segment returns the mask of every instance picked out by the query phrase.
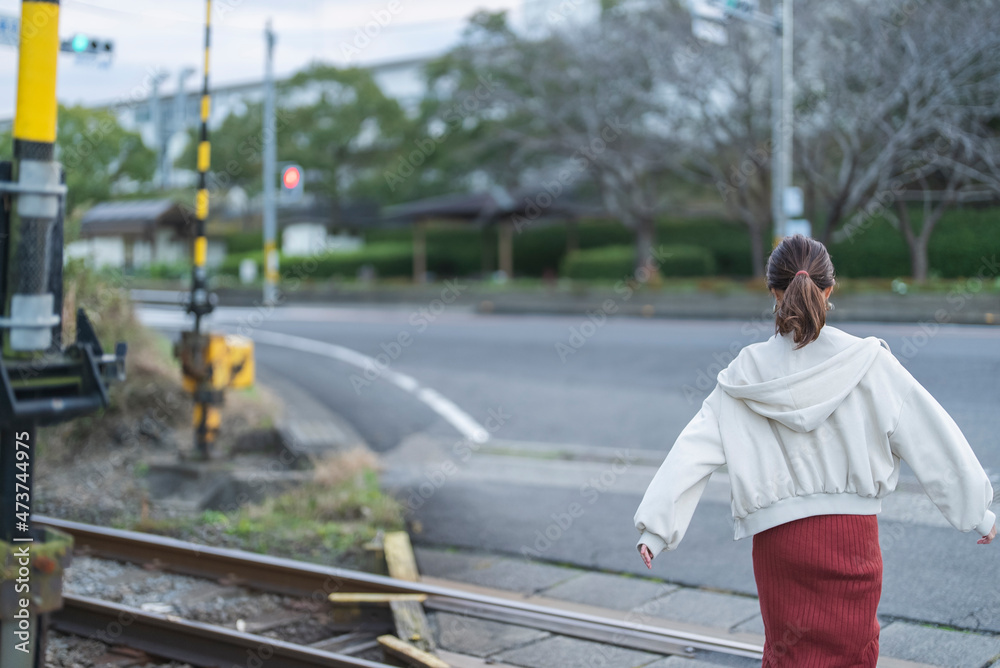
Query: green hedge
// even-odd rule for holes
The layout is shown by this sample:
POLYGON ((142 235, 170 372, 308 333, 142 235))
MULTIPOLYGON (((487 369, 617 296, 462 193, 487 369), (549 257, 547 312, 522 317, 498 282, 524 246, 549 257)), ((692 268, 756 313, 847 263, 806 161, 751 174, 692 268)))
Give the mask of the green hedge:
MULTIPOLYGON (((561 273, 565 277, 578 280, 619 280, 632 276, 635 264, 635 253, 634 246, 617 245, 600 248, 577 250, 568 254, 562 264, 561 273)), ((715 262, 711 253, 706 249, 700 247, 685 245, 665 245, 657 247, 659 274, 666 277, 687 277, 712 275, 715 271, 715 262)))
POLYGON ((609 247, 571 251, 563 261, 560 274, 565 277, 577 280, 620 280, 631 276, 634 270, 635 262, 635 251, 633 246, 607 246, 609 247))
POLYGON ((664 245, 657 248, 657 253, 659 257, 659 273, 665 277, 686 277, 711 276, 716 274, 716 262, 711 252, 706 248, 688 245, 664 245))
MULTIPOLYGON (((263 247, 263 241, 262 232, 257 231, 255 232, 238 232, 225 235, 219 238, 226 244, 226 251, 228 255, 252 253, 256 251, 261 251, 263 247)), ((279 249, 281 245, 281 230, 279 229, 277 235, 277 242, 279 249)))
MULTIPOLYGON (((372 265, 379 277, 405 277, 412 276, 412 246, 404 243, 379 243, 368 245, 357 251, 332 253, 310 256, 287 256, 282 254, 279 258, 280 272, 284 280, 311 280, 335 277, 354 278, 363 265, 372 265)), ((253 259, 257 264, 259 274, 263 269, 263 251, 257 251, 238 255, 229 255, 218 270, 220 274, 238 276, 239 266, 243 259, 253 259)))
POLYGON ((154 279, 169 280, 178 280, 190 276, 191 272, 191 265, 185 261, 181 263, 155 263, 142 267, 133 269, 133 275, 137 277, 146 277, 154 279))
MULTIPOLYGON (((948 212, 931 237, 929 259, 932 274, 947 278, 975 275, 989 249, 1000 249, 1000 209, 971 207, 948 212)), ((720 219, 686 219, 666 218, 657 224, 657 244, 696 247, 712 256, 712 273, 736 278, 751 276, 750 236, 745 225, 720 219)), ((909 251, 901 234, 883 219, 877 219, 854 235, 853 239, 831 244, 830 249, 838 274, 846 278, 891 278, 910 275, 909 251)), ((426 231, 429 270, 440 277, 476 275, 496 267, 497 244, 495 228, 432 227, 426 231)), ((535 277, 560 271, 565 265, 568 229, 563 223, 529 226, 514 235, 514 269, 516 276, 535 277)), ((409 228, 367 230, 365 250, 382 246, 395 248, 390 257, 382 255, 372 261, 381 276, 408 276, 412 233, 409 228)), ((635 241, 633 231, 614 221, 588 220, 575 226, 578 250, 613 247, 631 247, 635 241)), ((260 262, 258 233, 227 236, 231 250, 242 249, 260 262)), ((325 260, 315 274, 348 275, 365 260, 325 260)), ((239 258, 230 253, 222 272, 237 274, 239 258)), ((697 269, 683 269, 684 275, 700 275, 702 259, 694 259, 697 269)), ((770 228, 765 233, 764 249, 769 247, 770 228)), ((290 257, 293 266, 299 260, 290 257)))
POLYGON ((303 280, 321 279, 333 277, 354 278, 363 265, 371 265, 379 278, 412 277, 412 246, 404 243, 383 243, 368 245, 356 251, 310 256, 281 257, 281 276, 286 280, 296 278, 303 280))
MULTIPOLYGON (((983 257, 991 258, 1000 247, 1000 210, 993 208, 970 208, 948 211, 932 233, 928 251, 930 273, 943 278, 973 277, 983 265, 983 257)), ((901 233, 882 217, 857 229, 852 237, 831 245, 829 249, 838 275, 853 278, 869 277, 890 278, 911 275, 909 249, 901 233)), ((910 214, 915 224, 919 226, 920 214, 917 208, 910 214)))

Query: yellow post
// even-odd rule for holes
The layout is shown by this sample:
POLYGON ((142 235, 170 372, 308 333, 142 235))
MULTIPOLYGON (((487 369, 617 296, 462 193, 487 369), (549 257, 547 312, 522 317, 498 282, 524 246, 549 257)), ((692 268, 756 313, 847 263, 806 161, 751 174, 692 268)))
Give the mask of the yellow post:
MULTIPOLYGON (((28 191, 17 194, 18 236, 17 240, 18 272, 11 272, 9 266, 0 266, 14 281, 7 310, 8 294, 0 295, 0 313, 19 323, 54 316, 55 298, 48 288, 49 237, 60 211, 60 166, 54 159, 57 120, 56 77, 59 48, 58 22, 60 9, 58 0, 40 1, 22 1, 16 107, 13 128, 15 168, 18 186, 28 191)), ((0 553, 16 547, 24 551, 22 565, 44 556, 44 540, 35 541, 32 535, 32 521, 25 505, 25 519, 15 517, 15 497, 29 498, 33 489, 30 476, 15 480, 14 449, 28 458, 18 464, 30 467, 30 459, 37 446, 32 437, 37 437, 36 421, 30 419, 2 426, 0 451, 4 452, 0 484, 6 517, 0 520, 0 553)), ((41 637, 43 629, 37 615, 55 609, 45 606, 42 583, 33 580, 30 599, 25 592, 18 608, 13 597, 0 622, 0 665, 4 668, 30 668, 44 664, 41 637)), ((4 337, 13 352, 35 354, 49 347, 53 340, 51 327, 15 326, 4 337)))
POLYGON ((20 27, 20 48, 16 112, 13 128, 15 158, 48 161, 53 158, 57 118, 56 85, 57 63, 59 48, 58 22, 59 18, 59 0, 27 0, 22 3, 22 11, 20 27))

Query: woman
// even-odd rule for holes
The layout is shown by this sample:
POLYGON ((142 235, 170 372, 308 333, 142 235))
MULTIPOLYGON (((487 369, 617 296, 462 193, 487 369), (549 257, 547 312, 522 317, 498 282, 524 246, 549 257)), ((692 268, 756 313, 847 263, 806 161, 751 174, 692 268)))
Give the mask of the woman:
POLYGON ((753 562, 765 632, 764 667, 876 666, 879 631, 876 612, 881 592, 882 565, 876 518, 882 499, 896 487, 900 460, 905 460, 950 523, 963 532, 977 531, 986 545, 996 537, 995 516, 989 509, 994 494, 989 479, 957 425, 938 403, 891 354, 885 342, 873 337, 861 339, 824 324, 834 283, 833 265, 823 244, 797 234, 782 240, 767 261, 767 284, 775 299, 776 333, 769 340, 745 347, 725 371, 697 414, 679 436, 647 490, 634 518, 641 536, 637 547, 648 568, 657 553, 678 547, 712 472, 726 464, 731 484, 736 539, 753 536, 753 562))

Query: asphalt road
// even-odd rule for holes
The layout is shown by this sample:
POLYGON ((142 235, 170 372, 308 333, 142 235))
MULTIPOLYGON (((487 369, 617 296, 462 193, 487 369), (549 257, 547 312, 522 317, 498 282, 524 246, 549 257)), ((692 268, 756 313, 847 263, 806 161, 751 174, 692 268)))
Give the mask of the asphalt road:
MULTIPOLYGON (((413 470, 434 468, 415 442, 458 443, 482 424, 493 440, 544 456, 554 443, 605 449, 608 468, 619 448, 665 453, 714 384, 714 376, 744 345, 765 339, 772 333, 765 321, 678 321, 649 319, 478 315, 443 303, 420 308, 288 308, 265 314, 249 309, 220 309, 214 317, 220 325, 259 337, 257 358, 263 379, 274 373, 291 380, 348 420, 373 448, 388 454, 414 448, 413 470), (350 351, 380 359, 381 366, 366 368, 350 351), (330 343, 329 349, 303 351, 302 339, 330 343)), ((885 577, 882 614, 1000 633, 1000 585, 995 578, 998 546, 980 547, 969 536, 933 523, 882 522, 885 577)), ((1000 473, 1000 328, 857 323, 839 327, 859 336, 875 335, 885 339, 900 360, 955 418, 990 474, 1000 473)), ((416 541, 517 554, 583 493, 579 486, 490 478, 489 473, 460 475, 442 485, 413 512, 423 529, 416 541)), ((680 550, 657 561, 653 575, 680 583, 754 593, 749 540, 733 542, 727 502, 705 499, 680 550)), ((604 490, 578 521, 543 552, 544 559, 615 571, 646 573, 635 553, 631 518, 643 490, 622 480, 604 490)), ((404 495, 423 480, 417 475, 404 495)), ((151 319, 162 326, 171 318, 151 319)))

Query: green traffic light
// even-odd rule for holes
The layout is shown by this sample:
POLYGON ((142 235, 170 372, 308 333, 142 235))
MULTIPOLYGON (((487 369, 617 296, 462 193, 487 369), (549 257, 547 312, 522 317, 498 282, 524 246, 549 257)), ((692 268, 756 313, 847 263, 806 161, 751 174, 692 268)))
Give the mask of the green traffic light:
POLYGON ((79 53, 85 52, 88 49, 90 42, 89 38, 85 35, 81 34, 77 34, 72 38, 71 46, 73 51, 79 53))

